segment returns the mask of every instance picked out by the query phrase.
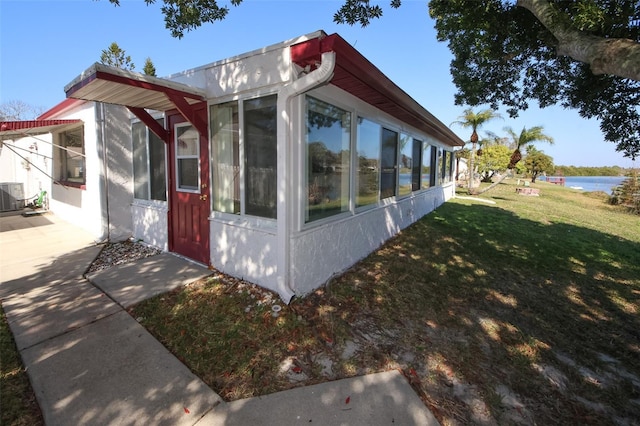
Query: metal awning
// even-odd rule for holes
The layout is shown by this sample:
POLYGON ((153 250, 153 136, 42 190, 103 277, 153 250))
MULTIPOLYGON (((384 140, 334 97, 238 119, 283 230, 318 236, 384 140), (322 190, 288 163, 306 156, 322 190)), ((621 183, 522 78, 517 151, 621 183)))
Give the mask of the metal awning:
POLYGON ((154 132, 166 142, 169 142, 168 131, 158 124, 146 110, 152 110, 165 112, 176 109, 203 134, 207 134, 206 123, 199 119, 194 110, 194 106, 206 100, 204 90, 168 80, 108 66, 99 63, 95 63, 66 86, 64 90, 68 98, 107 103, 125 106, 154 132))
POLYGON ((333 78, 330 83, 357 97, 367 103, 451 146, 463 146, 464 142, 450 129, 400 88, 353 47, 337 34, 333 34, 328 36, 316 38, 291 46, 291 57, 292 61, 303 68, 309 66, 313 68, 320 61, 322 53, 329 52, 336 52, 336 65, 333 78))
POLYGON ((67 97, 127 106, 128 107, 141 108, 165 112, 176 108, 176 99, 183 100, 189 104, 199 103, 205 100, 205 95, 204 91, 184 84, 104 65, 96 62, 64 88, 67 97))
POLYGON ((39 135, 48 133, 64 131, 68 128, 76 127, 77 125, 82 124, 82 120, 76 119, 70 120, 36 120, 14 121, 8 121, 0 122, 0 140, 13 140, 25 137, 39 135))

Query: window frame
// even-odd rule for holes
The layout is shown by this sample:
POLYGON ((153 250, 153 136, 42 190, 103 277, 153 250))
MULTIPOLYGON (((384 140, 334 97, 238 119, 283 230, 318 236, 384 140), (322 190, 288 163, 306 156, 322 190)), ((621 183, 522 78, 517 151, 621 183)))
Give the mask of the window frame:
MULTIPOLYGON (((334 102, 326 100, 314 95, 308 94, 304 96, 303 105, 304 115, 301 117, 303 122, 304 146, 302 150, 302 155, 304 159, 304 171, 303 178, 301 179, 304 204, 302 208, 303 214, 303 225, 307 225, 328 220, 332 220, 339 216, 351 213, 353 201, 353 179, 354 175, 352 171, 354 138, 353 134, 354 122, 354 112, 350 109, 344 108, 334 102), (310 98, 317 101, 339 110, 344 114, 348 114, 349 124, 346 130, 349 138, 346 169, 347 181, 345 185, 341 177, 340 184, 341 192, 340 199, 345 198, 342 192, 346 187, 346 204, 340 203, 340 211, 311 219, 309 211, 309 170, 310 160, 309 156, 308 125, 308 101, 310 98)), ((344 153, 340 161, 344 162, 344 153)), ((344 167, 344 163, 340 164, 344 167)))
MULTIPOLYGON (((166 205, 168 202, 168 168, 167 170, 168 149, 167 144, 150 130, 142 121, 136 120, 131 121, 132 151, 134 157, 132 165, 133 169, 133 185, 134 183, 133 197, 134 203, 138 204, 159 205, 166 205), (136 186, 135 157, 135 146, 133 146, 133 125, 141 124, 145 132, 146 175, 147 198, 140 198, 136 197, 135 184, 136 186), (151 147, 151 139, 152 135, 160 141, 163 147, 164 159, 163 163, 164 167, 164 200, 152 198, 152 159, 150 147, 151 147)), ((164 116, 153 118, 164 127, 164 116)))
MULTIPOLYGON (((59 184, 67 187, 71 187, 85 190, 86 188, 87 177, 86 168, 86 143, 84 135, 84 125, 79 126, 56 133, 56 139, 57 145, 55 150, 57 153, 55 161, 57 161, 60 173, 55 172, 61 177, 53 182, 59 184), (70 150, 67 145, 67 140, 65 136, 73 132, 79 132, 81 140, 81 153, 77 153, 75 154, 81 157, 82 169, 82 181, 73 180, 69 180, 68 171, 69 154, 70 150)), ((56 168, 54 162, 54 169, 56 168)))
MULTIPOLYGON (((252 227, 263 229, 274 229, 277 222, 277 218, 270 218, 246 213, 246 148, 245 113, 244 102, 271 96, 276 96, 276 106, 278 92, 271 90, 269 91, 254 91, 241 95, 233 95, 220 97, 213 102, 209 102, 207 107, 209 134, 209 139, 212 147, 215 142, 214 140, 211 111, 213 107, 226 104, 236 103, 238 112, 238 120, 237 124, 238 132, 238 146, 239 170, 237 178, 239 181, 239 197, 240 207, 239 212, 234 213, 217 210, 215 203, 212 204, 211 217, 224 221, 233 222, 237 223, 240 220, 252 227)), ((217 149, 211 149, 209 158, 211 170, 216 170, 218 162, 217 153, 217 149)), ((215 177, 215 171, 210 174, 210 183, 213 193, 217 192, 215 177)), ((276 150, 277 148, 277 128, 276 130, 276 150)), ((276 205, 276 217, 277 215, 277 203, 276 205)), ((276 166, 276 174, 277 176, 277 163, 276 166)))
POLYGON ((172 143, 174 144, 175 160, 174 159, 175 174, 175 192, 198 194, 201 192, 201 173, 202 175, 200 160, 200 140, 201 136, 194 125, 188 122, 183 122, 174 124, 173 132, 174 136, 172 143), (197 185, 192 188, 180 188, 180 176, 179 159, 196 159, 197 165, 197 185), (194 130, 197 136, 197 141, 196 146, 197 150, 197 154, 179 155, 178 152, 178 137, 179 139, 178 130, 180 128, 190 128, 194 130))

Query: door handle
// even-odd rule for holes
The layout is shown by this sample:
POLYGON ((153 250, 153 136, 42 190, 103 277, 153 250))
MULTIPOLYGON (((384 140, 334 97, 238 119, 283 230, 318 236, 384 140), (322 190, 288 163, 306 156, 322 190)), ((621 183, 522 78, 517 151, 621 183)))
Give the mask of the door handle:
POLYGON ((206 201, 207 199, 207 195, 205 194, 203 195, 201 195, 199 196, 200 200, 206 201))

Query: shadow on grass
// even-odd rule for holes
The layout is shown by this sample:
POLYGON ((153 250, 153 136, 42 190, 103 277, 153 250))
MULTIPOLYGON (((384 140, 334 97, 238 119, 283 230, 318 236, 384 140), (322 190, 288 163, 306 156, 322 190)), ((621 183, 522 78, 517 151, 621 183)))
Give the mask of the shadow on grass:
MULTIPOLYGON (((404 325, 416 322, 429 325, 423 331, 430 336, 430 346, 423 355, 428 358, 436 355, 447 362, 458 378, 473 385, 488 403, 492 416, 502 422, 510 420, 504 414, 514 407, 539 423, 607 423, 616 418, 622 421, 640 418, 640 366, 637 361, 640 357, 640 244, 624 239, 564 223, 543 224, 520 218, 510 212, 493 207, 447 203, 391 241, 332 285, 332 294, 341 294, 341 284, 357 282, 365 294, 365 304, 382 318, 391 313, 404 325), (505 386, 516 395, 517 404, 506 403, 505 386)), ((482 420, 471 416, 471 421, 482 420)))

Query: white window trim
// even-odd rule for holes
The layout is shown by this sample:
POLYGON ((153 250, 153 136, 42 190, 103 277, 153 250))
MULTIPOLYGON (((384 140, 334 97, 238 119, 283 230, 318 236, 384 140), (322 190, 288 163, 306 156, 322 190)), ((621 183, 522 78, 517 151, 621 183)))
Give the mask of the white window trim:
POLYGON ((175 170, 175 186, 176 192, 190 193, 199 194, 201 191, 201 175, 200 152, 200 140, 201 136, 195 126, 190 123, 179 123, 174 125, 174 137, 172 143, 174 144, 175 160, 174 164, 175 170), (179 187, 179 180, 178 173, 179 175, 178 160, 181 159, 193 159, 193 158, 197 159, 198 164, 197 189, 187 189, 179 187), (196 146, 197 148, 197 155, 179 156, 177 143, 178 141, 178 133, 177 129, 183 127, 192 127, 196 131, 198 138, 196 146))

